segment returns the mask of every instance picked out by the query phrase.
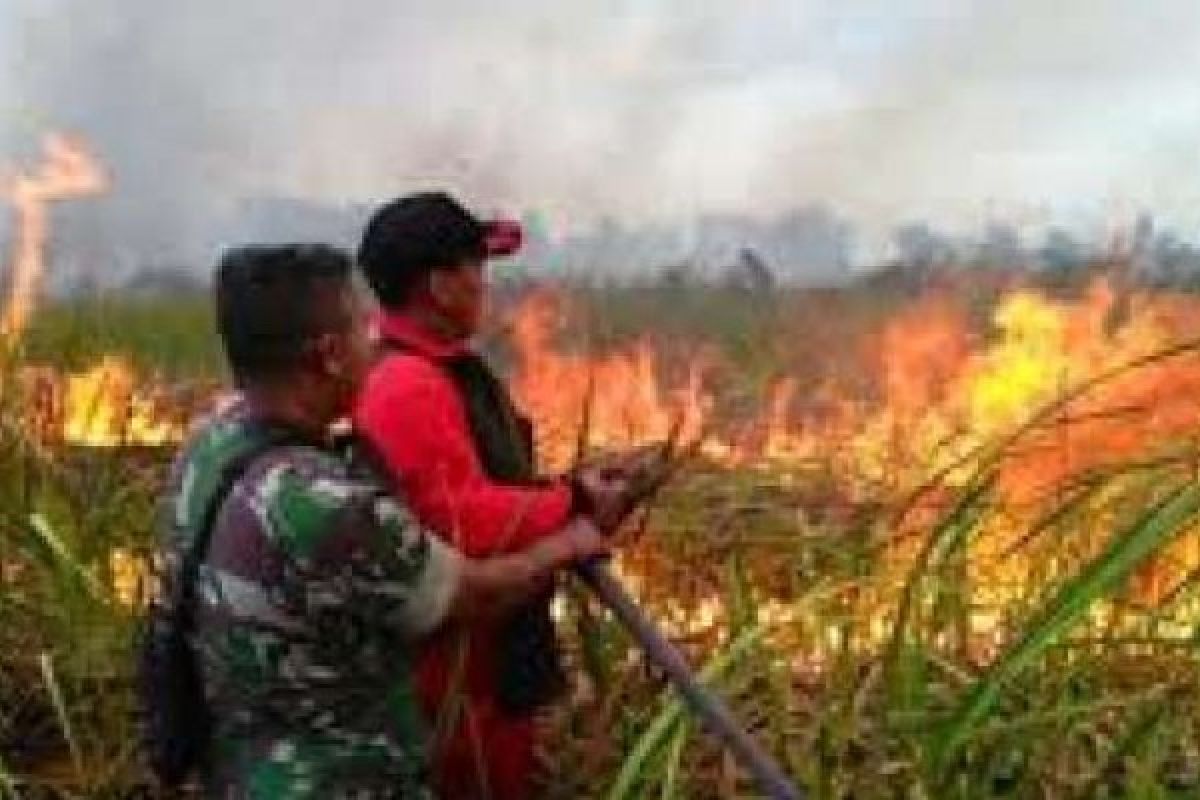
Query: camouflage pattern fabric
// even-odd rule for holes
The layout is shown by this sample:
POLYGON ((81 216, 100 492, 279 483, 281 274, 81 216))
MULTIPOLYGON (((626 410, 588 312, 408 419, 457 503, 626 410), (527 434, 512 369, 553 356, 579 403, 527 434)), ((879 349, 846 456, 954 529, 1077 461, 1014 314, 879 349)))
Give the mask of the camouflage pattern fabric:
MULTIPOLYGON (((435 628, 444 619, 457 583, 459 556, 419 526, 404 506, 386 494, 378 481, 351 460, 315 446, 289 445, 271 450, 255 460, 234 486, 217 516, 208 553, 198 575, 195 646, 215 727, 207 779, 210 796, 229 798, 427 798, 425 732, 410 675, 411 640, 435 628)), ((249 429, 244 410, 234 408, 213 419, 194 436, 173 471, 170 498, 164 510, 168 582, 174 578, 223 466, 245 446, 249 429)))

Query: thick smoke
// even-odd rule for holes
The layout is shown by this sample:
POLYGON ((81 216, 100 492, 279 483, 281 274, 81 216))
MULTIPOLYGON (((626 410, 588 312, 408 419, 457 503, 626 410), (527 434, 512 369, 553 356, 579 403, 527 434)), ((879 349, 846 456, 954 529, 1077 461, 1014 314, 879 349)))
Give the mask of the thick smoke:
MULTIPOLYGON (((753 215, 769 241, 791 241, 777 221, 798 217, 808 226, 827 202, 876 239, 908 219, 929 217, 936 226, 975 226, 992 212, 1020 224, 1048 222, 1063 209, 1099 213, 1115 197, 1132 209, 1164 202, 1175 212, 1195 198, 1175 177, 1198 165, 1193 135, 1200 132, 1200 103, 1186 83, 1200 69, 1200 15, 1189 0, 1156 4, 1153 15, 1123 0, 995 3, 940 0, 838 2, 726 4, 716 11, 688 2, 603 3, 353 0, 336 4, 305 1, 6 0, 0 14, 1 162, 34 152, 36 136, 53 127, 87 136, 115 176, 109 198, 63 211, 77 251, 117 272, 141 265, 208 264, 221 242, 248 237, 347 236, 361 218, 362 205, 417 186, 447 185, 483 207, 539 211, 550 230, 644 229, 648 262, 669 260, 714 235, 696 221, 753 215)), ((849 257, 845 222, 833 217, 815 236, 812 260, 826 273, 849 257)))

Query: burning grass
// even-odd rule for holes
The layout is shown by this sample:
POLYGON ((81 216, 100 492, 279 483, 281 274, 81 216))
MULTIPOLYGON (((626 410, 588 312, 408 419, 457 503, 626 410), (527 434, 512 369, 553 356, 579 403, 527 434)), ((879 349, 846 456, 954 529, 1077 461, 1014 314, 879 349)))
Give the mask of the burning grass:
MULTIPOLYGON (((585 416, 592 447, 657 439, 682 417, 686 435, 705 440, 695 459, 637 526, 646 530, 616 564, 631 587, 796 778, 818 797, 1186 797, 1200 792, 1198 638, 1200 364, 1194 298, 1117 291, 1100 282, 1088 290, 1054 297, 1024 287, 985 299, 945 290, 884 304, 877 295, 775 296, 766 314, 761 300, 727 292, 693 293, 646 309, 653 339, 588 328, 618 298, 603 294, 562 302, 539 296, 512 327, 509 355, 516 392, 541 422, 546 463, 561 463, 577 449, 585 416)), ((161 450, 41 444, 30 423, 32 395, 6 380, 0 434, 0 795, 128 796, 142 778, 132 746, 128 679, 132 588, 148 550, 161 450)), ((753 792, 738 768, 705 737, 604 611, 573 586, 560 614, 582 677, 573 698, 547 720, 545 759, 554 797, 729 797, 753 792)), ((211 381, 212 362, 192 338, 180 338, 198 383, 211 381)), ((167 343, 131 325, 126 355, 132 365, 152 363, 137 342, 167 343)), ((32 332, 29 353, 68 338, 32 332)), ((147 390, 144 376, 117 399, 129 406, 147 390)))

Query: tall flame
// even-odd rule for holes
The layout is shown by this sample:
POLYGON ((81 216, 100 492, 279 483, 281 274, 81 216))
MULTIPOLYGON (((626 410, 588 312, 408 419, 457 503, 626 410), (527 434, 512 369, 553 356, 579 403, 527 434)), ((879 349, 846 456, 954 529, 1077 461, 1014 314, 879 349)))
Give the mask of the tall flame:
POLYGON ((108 187, 108 180, 103 168, 88 152, 83 143, 60 134, 49 134, 43 141, 43 162, 34 172, 17 174, 2 187, 2 194, 14 207, 16 214, 16 233, 12 258, 9 296, 0 321, 0 336, 10 340, 21 335, 27 326, 45 268, 45 253, 48 236, 48 211, 51 203, 100 193, 108 187))
POLYGON ((673 432, 687 441, 697 436, 704 425, 711 407, 711 399, 703 390, 703 363, 700 359, 692 360, 678 389, 664 389, 658 356, 650 340, 639 342, 630 349, 597 357, 563 352, 555 348, 553 338, 557 327, 566 313, 561 300, 548 294, 536 294, 527 299, 515 316, 511 333, 520 363, 525 366, 513 378, 513 393, 538 419, 539 448, 551 466, 562 467, 570 461, 582 432, 590 445, 598 447, 629 445, 664 439, 673 432))

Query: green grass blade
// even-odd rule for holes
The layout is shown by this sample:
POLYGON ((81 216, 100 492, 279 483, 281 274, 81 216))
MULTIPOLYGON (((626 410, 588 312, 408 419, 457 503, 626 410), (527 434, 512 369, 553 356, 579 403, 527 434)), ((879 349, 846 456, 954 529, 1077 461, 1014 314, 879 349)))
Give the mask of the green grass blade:
POLYGON ((677 728, 670 742, 661 794, 662 800, 674 800, 678 795, 678 786, 679 772, 683 753, 690 734, 690 726, 685 719, 677 728))
POLYGON ((66 544, 42 514, 36 512, 29 515, 30 528, 36 536, 35 540, 50 557, 53 564, 81 585, 93 599, 99 600, 106 596, 105 589, 95 577, 75 558, 66 544))
POLYGON ((12 776, 3 758, 4 757, 0 757, 0 800, 19 800, 20 796, 17 787, 16 779, 12 776))
POLYGON ((1128 728, 1117 741, 1105 763, 1097 769, 1092 777, 1077 796, 1079 800, 1096 797, 1100 792, 1105 776, 1114 773, 1126 757, 1136 753, 1155 732, 1170 712, 1166 692, 1160 689, 1152 694, 1151 698, 1139 708, 1128 728))
MULTIPOLYGON (((639 789, 649 768, 650 762, 682 721, 685 708, 684 704, 673 688, 667 687, 661 697, 661 709, 638 740, 623 764, 607 796, 608 800, 636 800, 644 796, 639 789)), ((744 630, 702 668, 698 676, 703 684, 709 684, 723 677, 761 637, 763 631, 761 626, 755 625, 744 630)))
POLYGON ((67 705, 55 672, 51 655, 44 652, 39 656, 39 662, 43 678, 62 732, 64 739, 67 743, 74 768, 82 781, 85 775, 82 753, 67 710, 67 705))
POLYGON ((884 661, 889 684, 893 686, 901 671, 907 634, 922 582, 939 558, 963 543, 978 522, 981 513, 980 504, 988 495, 994 482, 994 475, 988 474, 966 489, 952 510, 941 520, 927 539, 910 570, 904 586, 894 622, 884 661))
POLYGON ((1173 490, 1158 504, 1113 538, 1106 550, 1063 586, 1039 612, 1014 644, 996 659, 980 680, 975 683, 955 710, 935 745, 934 764, 939 773, 943 772, 954 756, 992 709, 1006 683, 1033 661, 1083 616, 1093 603, 1113 590, 1140 564, 1195 517, 1200 508, 1200 486, 1188 484, 1173 490))

